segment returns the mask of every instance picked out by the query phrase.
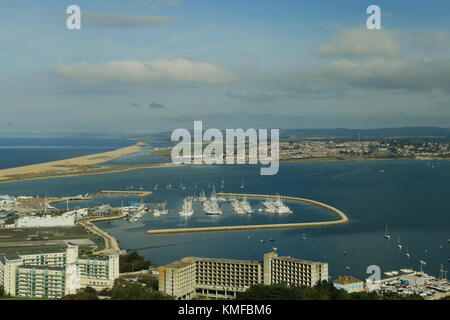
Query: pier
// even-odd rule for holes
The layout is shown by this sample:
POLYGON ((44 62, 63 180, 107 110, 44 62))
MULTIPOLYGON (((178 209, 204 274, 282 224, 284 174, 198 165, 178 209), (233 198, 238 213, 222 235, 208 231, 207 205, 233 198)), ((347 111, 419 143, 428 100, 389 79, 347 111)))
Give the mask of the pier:
POLYGON ((117 239, 112 236, 106 232, 102 230, 93 224, 93 222, 99 222, 117 220, 124 219, 128 214, 123 212, 117 215, 104 217, 88 218, 78 223, 87 229, 90 233, 91 232, 100 236, 104 239, 105 249, 95 253, 95 254, 100 255, 106 255, 117 252, 121 252, 120 246, 117 239))
POLYGON ((130 191, 126 190, 122 191, 104 190, 97 193, 101 195, 112 196, 131 196, 144 197, 149 196, 153 193, 149 191, 130 191))
POLYGON ((223 193, 218 193, 217 196, 228 197, 242 197, 263 199, 272 198, 281 198, 282 200, 306 203, 318 206, 330 211, 338 216, 339 220, 319 222, 290 223, 286 224, 273 224, 251 225, 233 226, 211 227, 189 228, 164 229, 154 230, 148 230, 146 233, 150 235, 182 233, 207 232, 235 231, 246 230, 273 229, 320 227, 344 224, 349 221, 348 217, 341 211, 331 206, 321 202, 313 200, 302 198, 286 196, 267 195, 249 194, 223 193))

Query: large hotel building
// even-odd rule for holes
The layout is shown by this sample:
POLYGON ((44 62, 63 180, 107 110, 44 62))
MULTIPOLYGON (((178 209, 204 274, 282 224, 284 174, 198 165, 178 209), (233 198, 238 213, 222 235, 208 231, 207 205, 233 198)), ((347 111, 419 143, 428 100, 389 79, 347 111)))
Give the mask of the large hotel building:
POLYGON ((294 286, 314 286, 318 281, 328 280, 328 263, 316 262, 279 256, 275 251, 264 255, 263 262, 223 259, 188 257, 159 268, 159 290, 182 300, 188 300, 198 296, 205 296, 211 298, 234 298, 238 292, 243 292, 253 285, 260 284, 284 284, 294 286))
POLYGON ((19 297, 54 298, 59 298, 65 295, 75 293, 79 289, 88 286, 98 290, 112 287, 114 281, 119 275, 119 257, 118 253, 112 254, 106 257, 79 257, 77 245, 69 243, 66 250, 52 251, 36 253, 25 253, 21 254, 0 256, 0 286, 3 286, 6 294, 19 297))

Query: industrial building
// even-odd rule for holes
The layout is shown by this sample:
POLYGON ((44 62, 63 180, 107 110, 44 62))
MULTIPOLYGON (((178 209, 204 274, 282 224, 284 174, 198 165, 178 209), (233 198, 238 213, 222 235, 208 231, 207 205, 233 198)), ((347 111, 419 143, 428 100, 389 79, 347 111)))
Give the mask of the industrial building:
POLYGON ((112 254, 107 257, 79 257, 77 245, 69 243, 66 250, 53 251, 0 256, 0 286, 4 287, 5 293, 13 296, 24 297, 49 298, 59 298, 68 294, 74 294, 79 289, 88 286, 98 290, 112 287, 114 281, 119 275, 119 253, 112 254))
POLYGON ((188 257, 159 268, 159 290, 180 300, 188 300, 198 296, 203 296, 216 299, 229 298, 235 298, 238 292, 246 291, 250 286, 260 284, 284 284, 292 286, 314 286, 318 281, 328 280, 328 264, 280 256, 275 252, 264 254, 263 262, 253 261, 188 257))
POLYGON ((333 284, 335 288, 342 290, 344 290, 350 293, 356 292, 360 292, 365 290, 364 287, 364 281, 358 279, 351 276, 343 276, 333 280, 333 284))
POLYGON ((75 219, 74 215, 70 214, 63 214, 59 216, 44 215, 46 216, 21 216, 17 219, 16 224, 16 228, 35 227, 33 228, 40 227, 54 227, 71 226, 75 226, 75 219))

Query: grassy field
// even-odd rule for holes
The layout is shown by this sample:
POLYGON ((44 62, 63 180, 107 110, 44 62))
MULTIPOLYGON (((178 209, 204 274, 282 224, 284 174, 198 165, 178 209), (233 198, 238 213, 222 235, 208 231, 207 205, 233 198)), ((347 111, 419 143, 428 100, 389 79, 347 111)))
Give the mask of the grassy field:
POLYGON ((62 240, 79 239, 88 239, 95 243, 95 245, 89 246, 82 246, 87 250, 92 250, 97 247, 104 247, 103 239, 97 235, 87 232, 82 226, 74 226, 76 227, 43 228, 3 229, 0 235, 0 254, 9 254, 25 252, 55 250, 66 248, 62 240), (55 243, 43 245, 43 241, 57 241, 61 240, 61 244, 55 243), (24 246, 24 242, 30 245, 24 246), (14 245, 14 241, 18 243, 17 245, 14 245))

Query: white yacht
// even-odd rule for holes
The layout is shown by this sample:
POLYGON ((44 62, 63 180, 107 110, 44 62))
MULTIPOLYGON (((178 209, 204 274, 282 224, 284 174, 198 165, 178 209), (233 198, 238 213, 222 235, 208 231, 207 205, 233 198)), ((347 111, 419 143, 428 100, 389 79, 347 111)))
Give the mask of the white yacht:
POLYGON ((219 205, 219 201, 216 195, 214 189, 209 199, 206 199, 206 200, 202 202, 204 210, 207 215, 220 215, 223 213, 219 205))
POLYGON ((168 209, 165 208, 165 202, 162 207, 159 209, 154 209, 153 211, 153 215, 156 216, 163 216, 168 214, 169 213, 168 209))
POLYGON ((185 198, 183 202, 183 206, 180 212, 179 213, 180 216, 183 216, 188 217, 193 215, 194 213, 194 211, 192 205, 192 200, 189 198, 185 198))
POLYGON ((385 235, 383 236, 387 239, 390 239, 390 235, 388 233, 388 229, 386 224, 386 226, 385 235))

